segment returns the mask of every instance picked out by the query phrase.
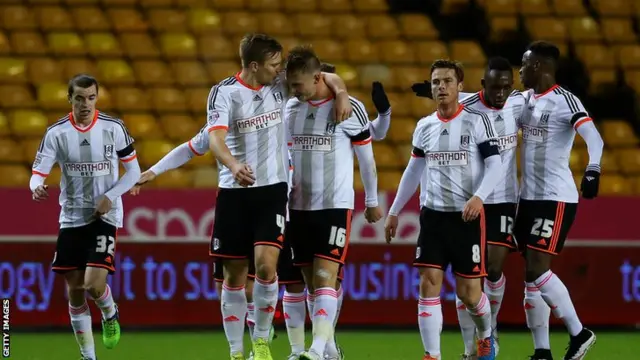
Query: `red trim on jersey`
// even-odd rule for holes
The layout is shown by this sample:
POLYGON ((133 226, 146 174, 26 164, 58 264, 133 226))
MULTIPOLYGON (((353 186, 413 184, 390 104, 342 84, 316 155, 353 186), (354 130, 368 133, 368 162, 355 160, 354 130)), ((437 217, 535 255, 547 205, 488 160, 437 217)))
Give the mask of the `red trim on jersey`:
POLYGON ((239 72, 234 75, 234 76, 237 81, 242 85, 249 89, 255 91, 259 91, 261 88, 262 90, 263 85, 259 85, 258 87, 252 87, 252 86, 248 84, 240 78, 240 72, 239 72))
POLYGON ((119 159, 124 163, 127 163, 137 158, 137 154, 135 154, 131 157, 119 159))
POLYGON ((322 105, 334 99, 334 97, 332 96, 330 97, 325 99, 319 100, 315 100, 317 102, 314 102, 314 100, 309 100, 306 102, 312 106, 317 107, 322 105))
POLYGON ((214 126, 208 129, 209 134, 210 133, 216 130, 228 130, 228 126, 222 125, 216 125, 218 126, 214 126))
POLYGON ((201 156, 205 154, 198 153, 195 149, 192 144, 192 142, 193 141, 189 140, 188 145, 189 149, 197 156, 201 156))
POLYGON ((34 175, 38 175, 45 178, 48 177, 49 174, 42 173, 34 170, 32 170, 32 174, 34 175))
POLYGON ((69 112, 69 119, 73 127, 78 131, 84 133, 89 131, 94 126, 97 121, 99 113, 99 112, 96 108, 93 119, 89 126, 85 128, 82 128, 77 125, 74 119, 73 112, 69 112))
POLYGON ((352 143, 353 145, 360 146, 365 145, 371 143, 372 139, 370 136, 369 138, 361 141, 353 142, 352 143))
POLYGON ((537 99, 543 96, 544 96, 554 90, 560 86, 556 84, 557 85, 554 85, 550 88, 544 92, 540 94, 534 94, 534 98, 537 99))
POLYGON ((586 123, 593 120, 589 117, 585 117, 575 123, 574 128, 575 129, 577 130, 578 128, 579 127, 585 123, 586 123))
POLYGON ((452 120, 458 116, 460 114, 464 107, 464 105, 460 104, 458 108, 454 114, 450 117, 449 118, 445 118, 441 116, 439 111, 436 112, 438 119, 444 122, 447 122, 452 120))
MULTIPOLYGON (((485 100, 484 91, 485 90, 481 90, 479 93, 479 98, 481 103, 486 107, 493 110, 502 110, 499 108, 493 107, 489 105, 488 104, 485 100)), ((506 102, 505 103, 506 105, 506 102)))

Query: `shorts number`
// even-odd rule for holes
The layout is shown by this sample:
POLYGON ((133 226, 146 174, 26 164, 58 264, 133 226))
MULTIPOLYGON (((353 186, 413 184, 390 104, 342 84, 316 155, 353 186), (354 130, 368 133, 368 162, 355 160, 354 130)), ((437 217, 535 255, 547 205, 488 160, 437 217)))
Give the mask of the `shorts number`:
POLYGON ((101 236, 97 236, 97 243, 96 252, 99 253, 105 253, 105 252, 112 256, 114 256, 115 241, 114 237, 110 236, 99 235, 101 236))
POLYGON ((514 222, 512 217, 506 216, 502 215, 504 216, 501 216, 501 223, 500 228, 502 233, 511 234, 512 234, 513 222, 514 222))
POLYGON ((476 244, 472 246, 472 261, 475 263, 480 263, 481 261, 480 246, 476 244))
POLYGON ((276 217, 276 223, 277 225, 280 229, 280 233, 283 234, 285 233, 285 228, 286 220, 284 216, 279 214, 277 214, 276 217))
POLYGON ((547 219, 539 218, 535 218, 534 223, 531 230, 531 234, 535 236, 539 236, 545 238, 551 238, 553 231, 554 221, 547 219))
POLYGON ((343 248, 346 244, 346 229, 342 228, 338 228, 337 226, 332 226, 331 231, 329 242, 329 245, 335 246, 343 248))

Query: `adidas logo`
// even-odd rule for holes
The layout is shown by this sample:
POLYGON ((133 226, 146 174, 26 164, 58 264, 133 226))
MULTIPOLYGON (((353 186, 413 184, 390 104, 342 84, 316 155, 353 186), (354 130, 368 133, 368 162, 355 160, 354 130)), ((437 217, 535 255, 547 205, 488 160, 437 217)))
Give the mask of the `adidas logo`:
POLYGON ((504 121, 502 117, 499 115, 496 119, 495 121, 498 122, 504 121))
POLYGON ((449 135, 449 133, 447 129, 445 129, 441 132, 441 136, 449 135))
POLYGON ((253 99, 253 101, 262 101, 262 99, 259 94, 256 94, 253 99))
POLYGON ((325 316, 325 317, 329 315, 327 313, 324 308, 323 310, 321 307, 321 309, 317 311, 314 315, 315 316, 325 316))
POLYGON ((307 119, 311 119, 311 120, 315 119, 315 117, 313 113, 310 113, 307 117, 307 119))
POLYGON ((588 176, 586 177, 587 181, 593 181, 595 178, 596 177, 588 176))
POLYGON ((80 146, 90 146, 90 144, 87 139, 85 139, 81 142, 80 146))

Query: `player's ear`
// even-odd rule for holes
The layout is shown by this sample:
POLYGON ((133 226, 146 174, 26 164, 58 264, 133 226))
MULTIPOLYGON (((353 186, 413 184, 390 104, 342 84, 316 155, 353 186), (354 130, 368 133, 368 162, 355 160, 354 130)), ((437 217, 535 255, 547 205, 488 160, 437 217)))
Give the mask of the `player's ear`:
POLYGON ((248 67, 252 72, 257 72, 258 68, 258 63, 254 61, 250 63, 248 67))
POLYGON ((459 92, 463 91, 464 87, 464 83, 462 82, 458 82, 457 89, 459 92))
POLYGON ((320 72, 314 75, 314 84, 318 84, 320 80, 323 76, 324 75, 320 72))

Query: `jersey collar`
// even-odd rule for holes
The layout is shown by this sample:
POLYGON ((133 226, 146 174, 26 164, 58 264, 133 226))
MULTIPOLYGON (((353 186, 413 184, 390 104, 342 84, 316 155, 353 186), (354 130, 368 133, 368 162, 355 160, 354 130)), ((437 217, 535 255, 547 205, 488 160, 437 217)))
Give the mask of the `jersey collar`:
POLYGON ((553 91, 559 87, 560 86, 556 84, 544 92, 540 94, 535 94, 534 92, 534 98, 537 99, 544 96, 553 91))
POLYGON ((76 124, 74 119, 73 112, 69 112, 69 120, 72 126, 78 131, 84 133, 89 131, 96 123, 98 119, 99 112, 96 108, 95 112, 94 117, 90 125, 85 128, 80 127, 76 124))
POLYGON ((442 117, 438 111, 436 109, 436 114, 439 120, 446 123, 456 118, 461 112, 464 108, 464 105, 460 104, 457 110, 451 117, 447 118, 442 117))

